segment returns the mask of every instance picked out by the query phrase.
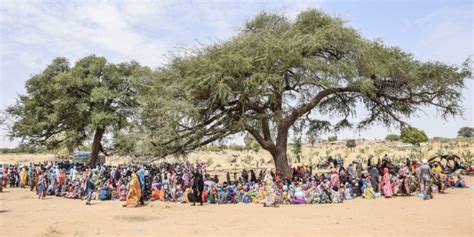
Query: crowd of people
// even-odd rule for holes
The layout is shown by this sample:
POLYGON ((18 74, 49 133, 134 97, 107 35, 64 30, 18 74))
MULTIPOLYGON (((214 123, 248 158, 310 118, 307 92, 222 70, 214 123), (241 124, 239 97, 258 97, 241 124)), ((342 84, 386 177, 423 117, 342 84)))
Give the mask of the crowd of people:
POLYGON ((456 187, 468 187, 464 178, 461 174, 450 175, 444 173, 440 163, 429 164, 425 159, 421 162, 407 160, 402 163, 394 164, 383 158, 372 165, 370 161, 366 164, 356 160, 346 167, 338 162, 332 163, 327 172, 313 172, 313 166, 298 166, 293 168, 292 178, 284 177, 272 169, 246 170, 231 173, 227 172, 224 178, 219 179, 217 175, 212 176, 207 172, 205 163, 197 162, 193 164, 188 162, 178 163, 163 163, 156 165, 120 165, 115 167, 100 165, 93 169, 79 169, 74 166, 65 168, 56 162, 46 162, 41 164, 19 165, 10 165, 4 168, 2 186, 7 187, 30 188, 41 199, 48 195, 53 195, 73 199, 85 200, 88 205, 93 200, 118 200, 124 202, 123 207, 137 207, 151 201, 173 202, 199 204, 261 203, 265 206, 277 206, 283 204, 300 204, 337 203, 356 198, 374 199, 382 196, 386 198, 402 195, 413 195, 416 191, 423 199, 431 199, 433 192, 445 193, 447 188, 456 187))

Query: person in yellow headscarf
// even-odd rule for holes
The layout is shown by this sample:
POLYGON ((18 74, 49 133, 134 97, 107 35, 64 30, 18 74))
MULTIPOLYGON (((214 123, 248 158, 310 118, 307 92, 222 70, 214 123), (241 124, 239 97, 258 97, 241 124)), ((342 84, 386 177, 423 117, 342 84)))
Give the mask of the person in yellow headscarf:
POLYGON ((21 173, 20 172, 21 182, 21 188, 25 188, 27 184, 27 174, 26 167, 23 167, 21 173))
POLYGON ((441 167, 440 163, 436 162, 435 164, 434 162, 434 167, 432 168, 432 172, 435 176, 436 178, 436 184, 438 185, 439 191, 440 193, 444 193, 445 189, 444 184, 444 180, 445 176, 444 176, 442 167, 441 167))
POLYGON ((137 176, 134 171, 131 175, 131 179, 132 178, 129 184, 129 191, 127 197, 126 204, 122 206, 127 207, 136 207, 140 205, 141 189, 140 183, 137 176))

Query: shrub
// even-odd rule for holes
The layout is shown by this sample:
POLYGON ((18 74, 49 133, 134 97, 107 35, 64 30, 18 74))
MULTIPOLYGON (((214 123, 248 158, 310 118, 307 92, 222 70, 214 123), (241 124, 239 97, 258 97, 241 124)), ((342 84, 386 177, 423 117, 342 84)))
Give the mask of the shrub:
POLYGON ((408 143, 419 146, 420 143, 428 141, 428 138, 424 131, 420 130, 416 128, 411 127, 401 128, 401 133, 400 137, 403 142, 408 143))
POLYGON ((395 134, 390 134, 386 136, 385 139, 387 141, 391 141, 391 142, 395 141, 399 141, 400 140, 400 136, 399 136, 395 134))

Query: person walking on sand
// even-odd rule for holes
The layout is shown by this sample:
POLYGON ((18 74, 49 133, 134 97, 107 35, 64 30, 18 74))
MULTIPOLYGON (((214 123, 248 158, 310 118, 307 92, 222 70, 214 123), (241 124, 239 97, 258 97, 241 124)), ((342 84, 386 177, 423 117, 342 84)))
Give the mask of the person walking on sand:
POLYGON ((94 189, 95 191, 95 186, 92 182, 91 179, 92 177, 92 173, 90 173, 89 175, 88 173, 86 180, 85 178, 84 189, 84 199, 86 199, 86 205, 91 205, 92 196, 94 189))
POLYGON ((196 202, 196 200, 199 200, 201 206, 203 205, 202 194, 204 187, 204 183, 202 175, 196 170, 193 176, 194 176, 194 181, 192 186, 193 192, 193 202, 192 206, 195 206, 196 202))
POLYGON ((433 174, 432 175, 431 169, 426 159, 424 159, 420 168, 420 178, 421 178, 420 182, 422 185, 423 189, 421 190, 423 195, 423 199, 425 200, 432 199, 433 197, 431 193, 431 186, 433 174))

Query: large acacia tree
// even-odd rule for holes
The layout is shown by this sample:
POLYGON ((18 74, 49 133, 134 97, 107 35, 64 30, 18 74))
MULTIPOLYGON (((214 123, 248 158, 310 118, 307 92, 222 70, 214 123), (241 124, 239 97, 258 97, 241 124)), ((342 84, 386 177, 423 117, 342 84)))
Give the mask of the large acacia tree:
POLYGON ((292 174, 287 159, 289 129, 300 122, 314 130, 331 130, 346 127, 363 128, 375 123, 391 126, 397 126, 426 106, 435 106, 443 118, 461 113, 461 91, 464 86, 464 79, 472 77, 469 62, 459 67, 438 62, 423 62, 397 47, 386 46, 379 40, 372 41, 364 38, 355 30, 347 26, 343 20, 329 16, 317 10, 308 10, 300 13, 293 22, 281 15, 262 13, 247 23, 239 33, 227 41, 199 48, 177 57, 169 64, 156 72, 155 79, 145 84, 144 96, 143 125, 148 126, 146 140, 151 142, 153 150, 162 156, 175 153, 185 152, 232 134, 248 132, 271 154, 278 172, 288 177, 292 174), (339 120, 333 124, 322 119, 329 116, 339 120), (367 111, 355 116, 363 108, 367 111))
POLYGON ((19 97, 16 103, 8 108, 7 112, 13 120, 10 129, 10 137, 19 138, 25 143, 39 144, 51 149, 63 146, 67 147, 70 152, 88 140, 92 140, 90 165, 94 166, 100 151, 104 152, 102 141, 105 133, 119 130, 129 125, 130 118, 138 105, 137 98, 137 91, 134 86, 138 78, 149 75, 149 70, 134 62, 129 63, 115 64, 108 63, 105 58, 92 55, 81 59, 72 67, 65 58, 57 58, 42 72, 31 77, 26 83, 26 94, 19 97))

